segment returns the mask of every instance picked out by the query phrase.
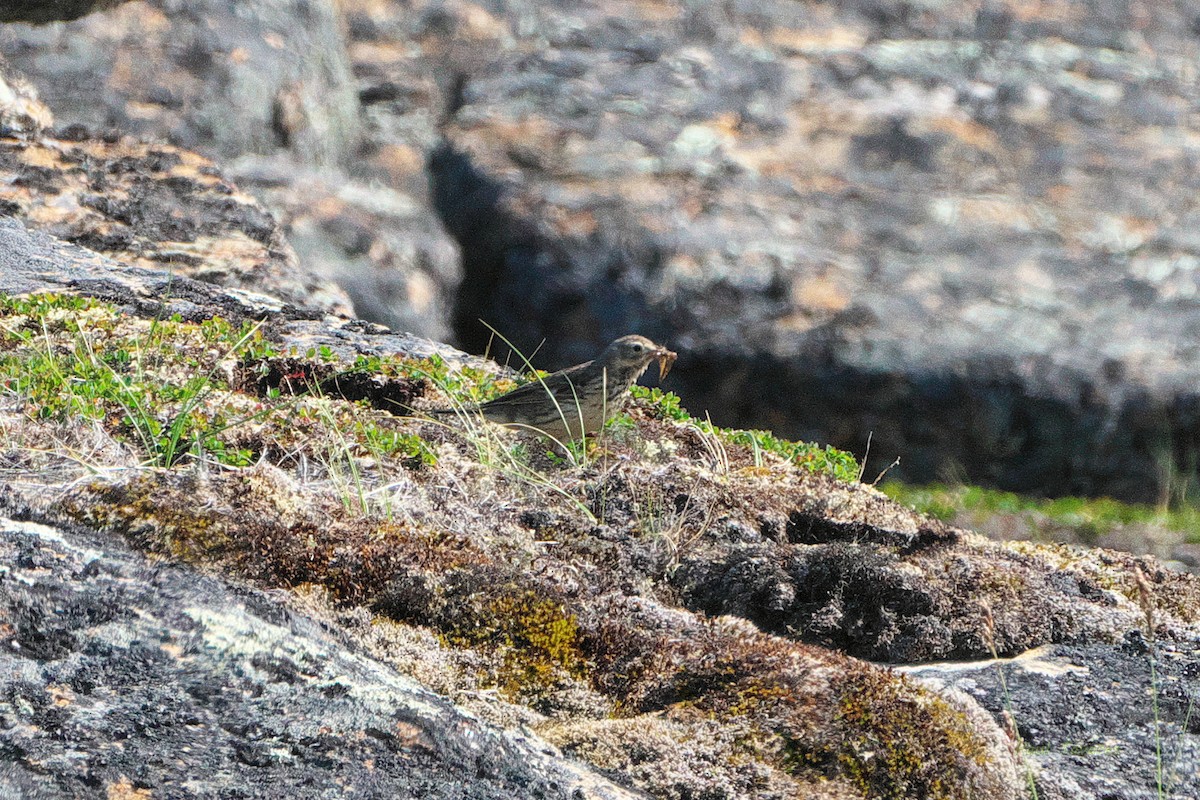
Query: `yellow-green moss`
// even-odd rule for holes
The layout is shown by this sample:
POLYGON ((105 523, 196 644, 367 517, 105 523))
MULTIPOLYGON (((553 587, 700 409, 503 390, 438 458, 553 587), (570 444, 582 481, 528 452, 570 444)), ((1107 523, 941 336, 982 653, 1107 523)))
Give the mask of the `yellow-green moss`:
POLYGON ((926 695, 918 698, 914 688, 902 677, 878 670, 854 669, 840 681, 835 719, 845 725, 844 736, 835 753, 836 762, 866 796, 880 800, 906 800, 917 797, 939 800, 966 800, 962 778, 971 765, 985 765, 988 758, 986 746, 966 716, 941 698, 926 695))
POLYGON ((444 634, 448 644, 486 649, 502 655, 503 663, 499 675, 499 687, 511 696, 534 694, 557 683, 564 677, 580 677, 586 673, 586 662, 580 646, 580 631, 576 618, 559 603, 539 596, 534 592, 514 590, 492 598, 485 604, 482 618, 475 620, 457 620, 454 628, 444 634))

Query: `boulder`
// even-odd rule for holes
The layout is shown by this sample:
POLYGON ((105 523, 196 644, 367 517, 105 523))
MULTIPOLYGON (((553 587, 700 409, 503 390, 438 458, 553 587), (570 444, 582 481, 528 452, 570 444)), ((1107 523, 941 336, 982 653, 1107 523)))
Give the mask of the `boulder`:
POLYGON ((265 291, 297 305, 319 307, 331 313, 352 314, 350 298, 339 287, 302 267, 280 228, 264 205, 229 182, 213 162, 193 152, 166 144, 152 144, 117 135, 98 136, 77 125, 54 130, 52 116, 30 85, 15 76, 0 77, 0 171, 11 177, 0 184, 0 212, 67 241, 124 260, 129 264, 156 268, 222 285, 265 291))

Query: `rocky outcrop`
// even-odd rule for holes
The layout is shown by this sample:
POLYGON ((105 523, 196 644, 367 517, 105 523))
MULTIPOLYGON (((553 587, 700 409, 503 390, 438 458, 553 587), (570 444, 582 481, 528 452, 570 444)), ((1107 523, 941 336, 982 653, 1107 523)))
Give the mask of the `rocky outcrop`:
POLYGON ((352 156, 357 142, 358 112, 338 23, 330 3, 304 0, 258 0, 252 3, 202 0, 183 4, 155 2, 120 7, 61 26, 36 27, 16 25, 6 27, 4 57, 38 86, 42 96, 63 122, 102 132, 114 128, 126 135, 166 142, 228 160, 247 153, 270 153, 284 145, 304 163, 337 163, 352 156))
MULTIPOLYGON (((442 228, 426 197, 425 159, 437 138, 435 120, 424 106, 398 118, 403 98, 368 93, 351 72, 337 9, 329 1, 215 0, 201 3, 143 3, 50 29, 13 25, 5 29, 3 56, 43 88, 43 95, 63 123, 79 126, 76 136, 99 138, 114 127, 127 135, 170 144, 220 160, 239 186, 265 200, 301 259, 288 270, 342 286, 354 294, 357 315, 429 337, 449 337, 452 299, 462 277, 458 248, 442 228)), ((431 89, 410 81, 401 93, 407 98, 431 89)))
POLYGON ((230 287, 263 290, 298 305, 320 307, 330 312, 349 315, 353 309, 345 292, 302 267, 274 219, 261 203, 226 180, 213 162, 195 153, 165 144, 150 144, 115 135, 96 138, 79 127, 51 130, 52 115, 26 82, 11 76, 0 79, 0 171, 11 177, 0 185, 0 212, 62 239, 123 260, 127 264, 161 269, 230 287))
POLYGON ((400 797, 1015 798, 1191 796, 1199 790, 1196 657, 1200 584, 1145 557, 996 541, 925 518, 833 473, 841 455, 691 420, 668 397, 636 400, 600 439, 565 451, 471 418, 435 422, 421 410, 491 396, 520 376, 440 344, 351 318, 335 276, 372 318, 481 347, 480 316, 554 367, 633 327, 683 351, 673 388, 715 415, 857 446, 874 429, 874 450, 919 476, 953 463, 1005 485, 1152 494, 1152 468, 1194 448, 1193 353, 1184 346, 1194 323, 1187 111, 1194 102, 1184 10, 1141 21, 1058 6, 912 9, 870 3, 825 9, 771 1, 748 10, 705 4, 206 2, 134 4, 64 26, 6 28, 0 50, 46 91, 61 125, 22 78, 0 87, 0 793, 37 797, 195 793, 301 797, 349 791, 400 797))
MULTIPOLYGON (((447 425, 413 411, 504 388, 511 374, 411 336, 144 268, 128 267, 8 222, 0 222, 0 382, 0 464, 9 476, 0 596, 12 620, 0 651, 16 666, 0 700, 0 746, 15 757, 0 779, 24 792, 152 791, 186 779, 253 794, 257 774, 306 797, 327 784, 413 797, 434 784, 453 797, 559 795, 752 798, 1017 798, 1042 762, 1054 778, 1032 777, 1044 793, 1088 780, 1089 761, 1020 750, 992 693, 932 684, 861 659, 987 658, 1049 643, 1117 660, 1140 635, 1186 654, 1200 615, 1200 582, 1106 551, 996 543, 922 518, 871 489, 810 470, 804 452, 689 421, 671 404, 641 399, 598 442, 557 454, 529 435, 478 425, 468 416, 447 425), (125 735, 122 752, 104 755, 109 736, 125 735), (101 707, 112 729, 84 725, 101 707)), ((1141 711, 1107 720, 1133 757, 1154 762, 1154 734, 1179 740, 1181 771, 1196 767, 1185 702, 1196 693, 1194 676, 1181 666, 1150 729, 1141 711)), ((1128 773, 1129 796, 1152 789, 1155 775, 1128 773)), ((1066 740, 1066 729, 1024 732, 1025 742, 1066 740)), ((1019 698, 1016 725, 1047 721, 1019 698)), ((1073 692, 1102 691, 1082 672, 1073 692)))
POLYGON ((564 759, 538 737, 500 730, 479 721, 371 656, 339 632, 297 612, 284 600, 178 567, 150 561, 108 537, 41 516, 0 493, 0 611, 6 621, 0 664, 4 677, 0 692, 1 746, 0 791, 26 798, 144 797, 183 789, 194 795, 255 797, 315 797, 347 791, 401 798, 589 798, 621 800, 639 797, 564 759))
POLYGON ((429 338, 446 341, 452 337, 451 314, 453 299, 463 279, 459 249, 441 227, 432 209, 409 193, 372 182, 355 180, 338 171, 307 169, 269 159, 244 159, 230 173, 239 185, 250 187, 272 209, 301 260, 354 298, 355 313, 360 317, 429 338))
POLYGON ((424 36, 406 33, 409 17, 397 15, 388 36, 416 39, 459 74, 454 112, 443 128, 449 150, 431 163, 440 210, 462 247, 470 288, 461 294, 457 323, 465 344, 478 348, 487 334, 474 320, 484 318, 528 350, 544 340, 551 363, 569 363, 618 332, 637 329, 680 345, 680 393, 721 422, 755 425, 864 452, 869 432, 880 468, 901 455, 897 476, 924 479, 955 471, 1004 488, 1051 493, 1108 493, 1139 500, 1155 500, 1163 461, 1183 463, 1197 445, 1196 354, 1186 346, 1197 322, 1193 197, 1192 150, 1185 145, 1197 96, 1188 63, 1197 53, 1187 11, 1168 10, 1143 27, 1125 15, 1076 15, 1068 4, 1048 4, 1031 13, 1011 5, 968 5, 915 12, 888 2, 817 9, 782 2, 756 4, 753 12, 669 3, 501 5, 480 25, 470 3, 424 36))
POLYGON ((1049 800, 1098 800, 1102 798, 1189 797, 1200 795, 1200 777, 1195 769, 1198 741, 1193 672, 1199 655, 1195 639, 1156 641, 1133 632, 1117 646, 1053 646, 1031 651, 1016 659, 985 663, 934 664, 903 670, 937 687, 955 687, 981 702, 992 713, 1011 722, 1028 747, 1035 749, 1037 797, 1049 800))

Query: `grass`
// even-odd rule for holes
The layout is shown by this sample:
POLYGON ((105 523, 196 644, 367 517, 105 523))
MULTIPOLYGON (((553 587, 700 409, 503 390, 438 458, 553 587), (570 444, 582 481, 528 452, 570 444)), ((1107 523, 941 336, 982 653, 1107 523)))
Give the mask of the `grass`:
POLYGON ((641 486, 635 483, 630 484, 633 513, 640 533, 660 543, 667 551, 663 572, 669 576, 678 568, 681 554, 709 531, 717 515, 717 506, 712 500, 695 502, 703 494, 697 491, 699 480, 686 493, 682 506, 677 506, 672 497, 659 485, 652 483, 641 486))
POLYGON ((87 420, 104 422, 116 436, 139 445, 150 466, 171 467, 186 456, 206 456, 228 466, 247 466, 253 453, 236 445, 225 434, 262 413, 222 403, 217 395, 229 396, 230 386, 220 374, 220 367, 239 354, 266 350, 258 322, 235 326, 217 317, 198 324, 184 323, 177 318, 151 321, 146 329, 133 336, 121 331, 122 317, 109 306, 86 299, 53 295, 37 295, 26 298, 0 297, 0 384, 6 392, 23 400, 29 414, 39 420, 87 420), (182 350, 178 346, 185 328, 196 347, 182 350))
MULTIPOLYGON (((475 406, 513 388, 519 384, 470 367, 453 370, 448 369, 444 360, 436 356, 425 362, 409 362, 403 366, 407 376, 421 378, 436 386, 447 399, 457 423, 457 429, 473 449, 478 462, 532 487, 546 489, 564 498, 593 524, 598 521, 582 497, 564 486, 559 478, 535 467, 527 446, 521 442, 513 442, 510 432, 501 426, 489 424, 475 406)), ((587 462, 588 443, 586 439, 577 442, 562 442, 552 440, 558 447, 548 453, 548 461, 570 468, 583 467, 587 462)), ((540 380, 545 373, 535 372, 530 380, 540 380)))
POLYGON ((1162 505, 1130 504, 1107 498, 1066 497, 1049 499, 1028 497, 1009 492, 964 485, 935 484, 915 486, 897 481, 886 481, 879 488, 895 500, 936 518, 970 526, 983 516, 1010 515, 1021 518, 1031 530, 1028 538, 1057 538, 1065 529, 1075 533, 1083 542, 1093 542, 1102 535, 1125 526, 1143 526, 1178 531, 1189 541, 1200 541, 1200 507, 1189 505, 1168 508, 1162 505))
MULTIPOLYGON (((310 376, 298 375, 300 393, 284 395, 275 387, 258 397, 238 374, 257 371, 282 353, 263 337, 261 322, 234 324, 217 316, 197 323, 178 318, 147 320, 127 316, 111 305, 91 299, 49 293, 22 297, 0 296, 0 396, 9 397, 26 416, 71 430, 85 424, 99 426, 112 440, 131 447, 143 467, 168 469, 187 462, 216 464, 226 468, 245 468, 274 448, 276 459, 287 460, 286 452, 321 451, 317 443, 333 438, 325 467, 341 462, 361 495, 367 486, 355 472, 363 454, 414 469, 436 463, 435 452, 416 434, 391 428, 394 416, 338 398, 323 398, 310 376)), ((333 359, 333 352, 314 347, 312 357, 326 363, 333 359)))

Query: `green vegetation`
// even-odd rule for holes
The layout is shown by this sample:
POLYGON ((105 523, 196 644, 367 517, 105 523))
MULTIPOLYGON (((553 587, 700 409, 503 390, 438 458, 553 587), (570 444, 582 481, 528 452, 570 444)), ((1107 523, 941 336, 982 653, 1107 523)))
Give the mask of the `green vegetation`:
MULTIPOLYGON (((436 455, 417 435, 385 427, 394 418, 363 420, 372 413, 344 400, 320 398, 311 370, 299 369, 294 377, 325 411, 323 419, 337 423, 324 437, 314 436, 313 420, 323 418, 320 410, 301 406, 295 397, 283 398, 278 386, 263 390, 266 402, 244 384, 267 374, 271 363, 282 355, 264 336, 259 322, 232 323, 220 317, 187 323, 177 316, 149 321, 126 315, 110 304, 78 296, 40 294, 24 297, 0 296, 0 391, 17 399, 31 418, 63 424, 91 422, 144 455, 144 465, 169 468, 187 459, 208 459, 233 468, 251 465, 268 446, 305 432, 317 443, 332 434, 345 454, 366 452, 378 458, 395 458, 411 469, 435 463, 436 455), (324 407, 333 404, 341 409, 336 415, 324 407)), ((313 348, 312 357, 324 364, 336 358, 331 348, 313 348)))
POLYGON ((419 465, 434 466, 437 462, 437 456, 418 435, 382 428, 374 424, 360 423, 358 429, 370 451, 388 456, 397 456, 413 462, 414 466, 419 465))
POLYGON ((1108 498, 1069 497, 1050 499, 1028 497, 1009 492, 962 485, 933 484, 925 486, 914 486, 896 481, 886 481, 879 488, 897 501, 936 518, 965 525, 976 525, 982 517, 1004 515, 1019 517, 1030 530, 1030 538, 1053 537, 1067 531, 1074 532, 1083 542, 1093 542, 1098 537, 1121 527, 1141 526, 1180 531, 1191 541, 1200 541, 1200 507, 1184 506, 1176 508, 1124 503, 1108 498))
POLYGON ((672 392, 665 392, 656 387, 652 388, 636 385, 631 388, 631 393, 633 397, 648 404, 653 414, 660 419, 667 419, 684 422, 698 422, 682 407, 680 398, 672 392))
POLYGON ((0 385, 25 401, 35 419, 65 421, 80 419, 101 422, 120 438, 141 445, 152 465, 170 467, 185 455, 206 453, 221 463, 240 467, 251 463, 253 453, 230 442, 222 434, 247 420, 236 407, 205 400, 212 393, 230 389, 217 370, 222 361, 238 352, 265 350, 258 324, 249 322, 236 327, 217 316, 197 325, 174 319, 155 321, 137 335, 122 335, 119 329, 126 320, 113 307, 83 298, 45 294, 24 298, 0 297, 0 385), (193 348, 180 348, 183 339, 192 340, 193 348))
POLYGON ((694 418, 681 406, 679 397, 670 392, 664 392, 660 389, 635 386, 631 390, 634 397, 648 407, 651 414, 660 419, 691 423, 706 433, 719 435, 725 442, 750 448, 753 453, 756 465, 761 465, 761 453, 772 453, 816 473, 823 473, 848 482, 857 482, 860 474, 859 464, 852 454, 829 446, 784 440, 765 430, 744 430, 719 428, 708 421, 694 418))
MULTIPOLYGON (((383 358, 376 356, 358 356, 350 369, 345 374, 360 374, 392 378, 423 379, 436 386, 460 404, 481 403, 494 398, 516 387, 520 383, 475 366, 464 364, 452 367, 439 355, 435 354, 425 359, 415 359, 404 356, 383 358)), ((546 373, 531 373, 527 380, 534 380, 546 373)))

